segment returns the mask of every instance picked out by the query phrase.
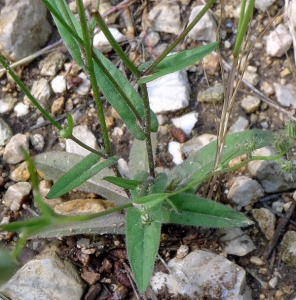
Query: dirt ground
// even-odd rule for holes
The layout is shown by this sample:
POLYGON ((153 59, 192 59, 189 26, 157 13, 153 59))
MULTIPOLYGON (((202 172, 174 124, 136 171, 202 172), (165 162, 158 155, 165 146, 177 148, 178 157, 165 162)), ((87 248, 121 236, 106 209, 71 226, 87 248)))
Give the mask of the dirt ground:
MULTIPOLYGON (((89 238, 92 245, 100 244, 101 248, 97 247, 95 253, 89 255, 87 264, 88 269, 101 274, 102 292, 94 298, 98 300, 107 299, 136 299, 133 292, 126 274, 128 270, 128 262, 126 256, 124 236, 105 235, 101 236, 78 236, 65 237, 57 241, 63 257, 69 260, 81 270, 84 269, 85 262, 80 250, 75 243, 82 238, 89 238), (112 290, 117 285, 123 286, 120 296, 115 295, 112 290)), ((247 283, 252 291, 253 299, 294 299, 296 295, 296 270, 285 265, 281 260, 277 246, 272 256, 273 272, 278 272, 279 284, 273 289, 264 285, 270 279, 270 275, 260 273, 260 268, 250 264, 250 256, 262 256, 269 243, 256 225, 249 228, 242 229, 252 238, 256 248, 253 252, 243 257, 228 255, 228 259, 247 269, 247 283)), ((159 255, 165 262, 174 257, 180 245, 188 245, 192 249, 207 249, 218 254, 222 253, 222 247, 213 229, 172 226, 163 226, 159 255)), ((189 107, 183 110, 166 115, 170 118, 180 116, 188 112, 195 111, 199 113, 198 121, 191 133, 191 137, 205 133, 216 134, 221 109, 221 105, 197 103, 197 92, 216 82, 221 82, 221 76, 207 76, 207 81, 201 64, 198 64, 196 72, 188 72, 192 93, 189 107)), ((54 128, 50 125, 41 126, 36 129, 32 129, 40 115, 36 113, 35 109, 31 109, 29 114, 18 119, 13 115, 2 115, 3 120, 11 127, 13 134, 22 133, 34 134, 39 133, 47 138, 43 152, 60 150, 57 134, 52 134, 54 128)), ((293 51, 289 49, 288 57, 274 58, 272 64, 266 65, 265 61, 265 48, 259 49, 253 50, 253 57, 249 64, 258 66, 258 73, 261 78, 268 78, 269 83, 276 82, 283 67, 293 61, 293 51)), ((85 104, 92 100, 91 95, 84 97, 74 96, 72 90, 67 90, 63 96, 67 98, 79 98, 82 116, 78 123, 88 125, 98 139, 102 138, 99 122, 95 114, 90 112, 90 106, 85 104)), ((158 144, 156 162, 157 166, 168 167, 174 166, 171 155, 167 151, 167 143, 173 139, 169 133, 165 135, 158 133, 157 138, 158 144)), ((123 135, 112 139, 112 150, 128 161, 130 145, 132 144, 132 135, 126 130, 123 135)), ((276 132, 283 128, 283 122, 286 117, 281 117, 279 110, 266 106, 262 103, 258 112, 265 112, 269 125, 269 130, 276 132)), ((31 87, 34 80, 41 78, 39 71, 38 64, 45 56, 41 56, 28 66, 20 68, 21 72, 21 78, 27 87, 31 87)), ((252 92, 242 85, 237 97, 230 123, 231 125, 240 115, 250 119, 250 115, 246 115, 238 104, 245 94, 252 92)), ((21 260, 25 262, 43 249, 48 244, 54 241, 50 240, 38 240, 39 245, 36 254, 31 248, 34 240, 28 243, 26 250, 22 255, 21 260)), ((218 190, 221 195, 233 178, 240 173, 235 172, 220 179, 218 190)), ((17 94, 18 101, 22 102, 24 94, 11 84, 11 88, 8 92, 17 94)), ((0 188, 1 197, 3 196, 7 188, 11 183, 7 176, 0 188)), ((229 27, 229 23, 235 28, 237 24, 235 19, 223 19, 222 28, 229 27)), ((180 296, 174 298, 165 291, 157 299, 187 299, 180 296)), ((221 48, 222 57, 229 61, 231 51, 223 48, 223 42, 221 48)), ((158 257, 154 270, 166 270, 162 262, 158 257)), ((261 24, 265 24, 268 17, 260 19, 257 10, 253 16, 255 20, 260 20, 261 24)), ((172 41, 174 36, 166 34, 160 34, 163 41, 172 41)), ((1 167, 3 173, 10 173, 10 166, 2 162, 1 167)), ((111 106, 105 101, 104 109, 107 116, 111 114, 111 106)), ((110 135, 113 128, 122 126, 122 120, 115 119, 115 123, 110 129, 110 135)), ((295 79, 292 74, 285 77, 287 83, 295 83, 295 79)), ((9 84, 4 76, 0 81, 0 86, 5 88, 9 84)), ((0 220, 7 212, 0 203, 0 220)), ((189 14, 190 8, 182 13, 184 23, 189 14)), ((65 48, 61 46, 60 50, 67 54, 67 62, 72 60, 65 48)), ((231 40, 236 37, 231 30, 227 35, 227 39, 231 40)), ((25 210, 21 213, 24 219, 30 217, 30 213, 25 210)), ((196 43, 192 42, 188 44, 184 43, 187 49, 195 47, 196 43)), ((139 28, 140 18, 134 18, 135 28, 139 28)), ((254 124, 250 123, 250 129, 261 128, 260 124, 254 124)), ((131 11, 135 11, 139 4, 137 2, 131 6, 131 11)), ((257 27, 255 24, 251 29, 252 33, 257 34, 257 27)), ((9 240, 0 242, 10 246, 14 243, 9 240)), ((49 43, 59 39, 56 32, 49 43)), ((37 151, 30 147, 31 155, 37 155, 37 151)), ((219 201, 227 203, 226 197, 221 196, 219 201)), ((211 299, 206 295, 197 298, 207 300, 211 299)), ((37 210, 30 200, 28 203, 32 209, 37 210)), ((290 230, 295 230, 295 225, 288 225, 290 230)), ((55 96, 51 96, 50 105, 55 100, 55 96)), ((0 10, 5 1, 0 0, 0 10)), ((262 207, 259 201, 254 207, 262 207)), ((0 88, 0 97, 5 93, 0 88)), ((275 10, 271 12, 271 18, 276 12, 275 10)), ((114 57, 114 53, 110 53, 109 57, 114 57)), ((275 100, 275 96, 271 96, 271 100, 275 100)), ((89 289, 96 290, 91 285, 89 289)), ((280 1, 276 1, 280 8, 280 1)), ((286 109, 293 113, 293 109, 286 109)), ((14 219, 19 219, 15 214, 14 219)), ((295 220, 295 214, 291 218, 295 220)), ((141 34, 138 29, 137 34, 141 34)))

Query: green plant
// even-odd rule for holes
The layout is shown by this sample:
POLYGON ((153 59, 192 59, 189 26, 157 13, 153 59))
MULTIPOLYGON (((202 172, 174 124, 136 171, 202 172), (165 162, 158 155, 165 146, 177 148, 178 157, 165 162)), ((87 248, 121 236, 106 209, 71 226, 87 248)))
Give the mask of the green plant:
MULTIPOLYGON (((150 109, 146 83, 166 74, 182 69, 203 58, 218 46, 217 42, 209 45, 167 56, 187 34, 209 8, 214 4, 215 0, 208 1, 204 8, 196 18, 166 51, 156 61, 146 63, 137 68, 128 58, 113 38, 99 13, 95 11, 90 25, 86 20, 82 0, 77 0, 80 23, 71 13, 64 0, 51 1, 42 0, 52 14, 62 38, 73 58, 89 75, 93 90, 104 140, 104 147, 98 151, 90 148, 83 144, 72 135, 74 123, 71 116, 67 114, 68 128, 64 129, 42 108, 0 56, 0 61, 23 91, 48 120, 59 130, 61 136, 73 140, 93 153, 84 158, 65 153, 55 154, 54 159, 61 169, 58 175, 53 175, 48 166, 58 170, 54 163, 44 163, 45 155, 36 157, 34 162, 27 154, 34 193, 34 199, 42 212, 40 216, 24 221, 0 225, 0 230, 21 232, 21 236, 13 253, 14 257, 18 256, 27 239, 33 236, 59 236, 68 234, 67 225, 81 233, 99 232, 114 232, 112 224, 116 222, 117 215, 108 219, 103 216, 124 210, 126 214, 125 229, 128 254, 139 292, 143 294, 148 286, 158 248, 162 223, 170 223, 218 228, 225 227, 240 227, 252 224, 245 216, 211 200, 195 195, 196 188, 203 182, 222 173, 233 171, 253 160, 278 160, 288 149, 278 140, 276 146, 280 153, 274 157, 258 157, 253 155, 253 150, 272 144, 275 139, 270 132, 257 130, 247 131, 226 136, 227 121, 231 110, 229 105, 225 110, 226 126, 222 121, 218 149, 215 141, 204 147, 168 173, 155 174, 153 143, 158 126, 156 116, 150 109), (58 215, 44 203, 38 190, 38 182, 33 163, 49 177, 60 177, 46 197, 50 199, 60 196, 77 187, 84 185, 84 189, 93 191, 113 201, 116 207, 93 215, 69 216, 58 215), (135 139, 131 150, 130 169, 130 179, 122 178, 117 168, 118 156, 112 154, 100 96, 99 88, 118 113, 135 139), (97 50, 92 47, 92 37, 95 20, 114 49, 138 82, 141 93, 137 93, 132 86, 110 61, 97 50), (248 159, 233 168, 226 168, 230 159, 248 153, 248 159), (61 161, 66 157, 71 162, 64 166, 61 161), (110 224, 110 229, 106 228, 106 224, 110 224)), ((248 5, 247 12, 241 19, 236 47, 233 74, 237 65, 239 52, 255 1, 251 0, 248 5)), ((235 96, 229 89, 226 96, 227 100, 235 96)), ((47 153, 45 159, 50 160, 53 154, 47 153)), ((244 12, 246 4, 246 0, 241 3, 244 12)), ((292 126, 286 133, 294 133, 292 126)), ((232 86, 233 75, 228 86, 232 86)))

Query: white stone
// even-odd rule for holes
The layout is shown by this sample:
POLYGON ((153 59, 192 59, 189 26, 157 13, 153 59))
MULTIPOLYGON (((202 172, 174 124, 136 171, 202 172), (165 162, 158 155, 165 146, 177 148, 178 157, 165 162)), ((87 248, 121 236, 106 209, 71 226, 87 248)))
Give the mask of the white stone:
POLYGON ((238 176, 235 180, 229 191, 228 195, 227 193, 227 197, 230 201, 230 202, 242 207, 245 206, 252 204, 258 201, 264 195, 264 191, 263 189, 258 182, 248 177, 244 176, 238 176))
POLYGON ((182 145, 182 151, 186 157, 188 157, 193 154, 200 149, 211 142, 217 139, 217 136, 212 134, 203 134, 201 135, 193 138, 186 142, 182 145))
MULTIPOLYGON (((93 39, 93 46, 96 48, 102 49, 102 50, 106 47, 110 48, 110 50, 112 50, 111 46, 107 39, 102 31, 100 31, 97 35, 96 33, 93 39)), ((116 28, 114 28, 110 27, 109 29, 111 33, 114 38, 118 43, 122 42, 126 40, 126 36, 119 32, 120 31, 116 28)))
POLYGON ((47 10, 41 1, 37 0, 24 0, 20 1, 6 1, 6 6, 2 9, 0 17, 0 53, 6 58, 11 61, 17 61, 38 51, 47 41, 51 34, 52 30, 46 16, 47 14, 47 10))
POLYGON ((27 182, 19 182, 15 184, 10 186, 7 190, 3 198, 6 207, 13 211, 18 211, 25 200, 27 200, 31 190, 31 184, 27 182))
POLYGON ((14 108, 14 104, 18 100, 9 94, 6 94, 5 96, 4 94, 0 100, 0 114, 10 113, 9 112, 14 108))
POLYGON ((79 95, 83 96, 88 94, 90 89, 91 83, 90 85, 90 80, 88 79, 86 74, 82 72, 82 73, 79 74, 78 77, 82 78, 83 82, 76 88, 75 88, 74 92, 78 94, 79 95))
POLYGON ((8 124, 2 119, 0 117, 0 147, 5 146, 9 141, 13 135, 12 131, 8 124))
POLYGON ((167 3, 162 2, 155 5, 151 10, 148 15, 148 20, 151 22, 152 26, 152 30, 157 31, 171 33, 172 33, 178 36, 181 31, 181 27, 180 10, 179 5, 177 2, 167 3))
POLYGON ((56 93, 62 93, 66 91, 66 81, 64 76, 60 75, 56 76, 52 81, 51 84, 52 90, 56 93))
POLYGON ((20 117, 27 115, 29 112, 29 106, 25 104, 21 103, 23 102, 19 102, 15 105, 14 110, 17 114, 17 115, 15 116, 20 117))
POLYGON ((29 150, 29 140, 27 135, 21 134, 16 134, 11 138, 6 146, 4 151, 3 158, 4 161, 9 164, 16 164, 24 160, 24 156, 23 151, 24 149, 28 154, 29 150))
MULTIPOLYGON (((217 26, 210 12, 206 12, 204 15, 188 34, 189 37, 194 40, 200 40, 204 41, 215 42, 216 40, 216 34, 217 26)), ((188 23, 189 25, 193 20, 200 12, 204 7, 204 5, 200 5, 193 8, 191 11, 188 23)))
POLYGON ((44 147, 45 143, 44 138, 41 134, 35 134, 31 136, 30 135, 30 140, 33 146, 37 151, 41 151, 44 147))
POLYGON ((28 262, 20 269, 17 272, 5 285, 1 287, 1 292, 8 297, 12 299, 48 299, 63 300, 67 299, 76 300, 82 299, 84 292, 85 286, 76 267, 70 262, 59 257, 55 251, 46 249, 46 250, 28 262))
POLYGON ((177 142, 173 141, 170 141, 168 145, 168 151, 173 157, 173 162, 177 165, 183 162, 182 154, 181 149, 181 144, 177 142))
MULTIPOLYGON (((50 98, 51 94, 51 90, 49 85, 46 79, 44 78, 39 79, 41 80, 34 81, 31 91, 31 94, 34 96, 41 106, 45 107, 44 108, 48 106, 48 99, 50 98)), ((26 95, 24 98, 24 103, 28 105, 32 104, 28 97, 26 95)))
POLYGON ((195 112, 191 112, 189 113, 177 118, 173 118, 172 121, 172 123, 176 126, 174 127, 181 128, 187 136, 188 135, 191 133, 191 132, 197 121, 198 115, 199 114, 195 112))
POLYGON ((232 133, 240 132, 246 130, 249 126, 249 121, 245 118, 241 116, 239 116, 235 123, 231 125, 228 132, 229 134, 232 133))
POLYGON ((271 6, 276 0, 255 0, 255 8, 264 12, 268 9, 267 8, 271 6))
MULTIPOLYGON (((253 161, 248 164, 248 169, 251 175, 257 178, 266 193, 273 193, 290 190, 291 189, 296 188, 296 172, 291 173, 294 180, 291 180, 291 174, 287 174, 282 171, 281 166, 277 162, 271 161, 253 161)), ((271 147, 263 147, 263 148, 256 150, 254 154, 257 156, 272 156, 277 154, 271 147)))
POLYGON ((119 171, 121 175, 122 176, 126 178, 130 177, 129 176, 129 167, 127 162, 122 158, 121 157, 118 161, 118 162, 117 166, 119 171))
POLYGON ((271 32, 267 38, 266 43, 266 50, 267 54, 276 57, 280 57, 285 54, 285 52, 289 50, 289 49, 292 44, 292 39, 290 34, 286 27, 282 24, 279 24, 276 28, 276 29, 271 32))
POLYGON ((159 32, 152 31, 148 33, 147 36, 148 42, 146 39, 145 41, 148 46, 153 47, 159 42, 160 38, 159 34, 157 33, 159 32), (149 42, 149 46, 148 44, 149 42))
POLYGON ((260 79, 258 74, 254 72, 248 71, 248 70, 244 73, 243 77, 247 82, 254 86, 256 86, 259 82, 260 79))
POLYGON ((157 272, 151 279, 151 286, 154 292, 158 294, 161 287, 165 287, 169 293, 173 293, 176 297, 180 292, 181 296, 186 294, 192 299, 202 298, 206 294, 207 298, 213 299, 234 300, 243 299, 244 290, 246 287, 246 274, 244 269, 223 257, 219 255, 210 252, 199 250, 189 253, 185 258, 181 259, 176 258, 169 261, 167 266, 170 270, 170 274, 165 274, 161 272, 157 272), (219 295, 214 292, 219 290, 219 295))
POLYGON ((162 113, 170 111, 174 111, 188 107, 190 96, 190 87, 188 81, 187 74, 185 70, 181 71, 175 72, 161 77, 147 84, 149 98, 151 110, 155 113, 162 113))
MULTIPOLYGON (((78 125, 73 128, 73 134, 76 138, 90 147, 95 148, 93 149, 98 149, 98 145, 96 139, 94 135, 88 128, 86 125, 78 125)), ((69 152, 84 156, 86 156, 91 153, 73 141, 67 138, 66 143, 66 152, 69 152)))
POLYGON ((257 98, 257 97, 250 95, 247 96, 247 97, 242 100, 241 105, 242 109, 247 113, 251 113, 255 112, 259 109, 260 103, 260 99, 257 98))
POLYGON ((275 89, 277 100, 281 105, 288 107, 293 106, 293 108, 296 108, 296 87, 292 84, 283 85, 276 83, 273 84, 275 89))
POLYGON ((255 249, 255 246, 253 242, 249 236, 245 234, 244 233, 240 228, 224 228, 226 229, 221 229, 216 233, 220 236, 220 242, 224 243, 223 251, 229 254, 240 256, 243 256, 247 254, 255 249))
POLYGON ((54 51, 49 54, 42 60, 41 60, 39 64, 40 74, 46 76, 55 76, 59 70, 61 70, 66 59, 65 55, 61 52, 57 51, 54 51))
POLYGON ((268 240, 271 240, 273 237, 275 230, 276 217, 275 216, 271 211, 265 208, 261 208, 259 209, 254 209, 252 210, 252 214, 254 218, 258 224, 260 228, 268 240))

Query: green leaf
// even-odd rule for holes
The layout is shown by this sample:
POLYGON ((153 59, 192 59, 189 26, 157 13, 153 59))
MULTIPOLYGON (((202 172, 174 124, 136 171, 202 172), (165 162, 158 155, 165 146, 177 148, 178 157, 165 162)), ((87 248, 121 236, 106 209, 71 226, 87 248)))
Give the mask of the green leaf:
POLYGON ((143 183, 142 181, 126 179, 126 178, 115 177, 111 176, 109 176, 102 178, 105 180, 116 185, 125 189, 133 190, 137 188, 137 186, 138 186, 143 183))
MULTIPOLYGON (((129 176, 130 178, 134 178, 138 173, 144 170, 148 171, 149 170, 148 157, 146 149, 146 145, 145 141, 134 140, 132 145, 131 148, 129 156, 129 176)), ((151 137, 153 155, 155 158, 156 147, 157 143, 156 134, 152 132, 151 137)))
MULTIPOLYGON (((214 165, 216 154, 217 142, 213 141, 196 152, 180 164, 174 167, 168 175, 168 183, 172 182, 176 190, 194 181, 201 180, 212 171, 214 165)), ((274 137, 272 132, 260 130, 250 130, 231 134, 227 136, 224 149, 222 161, 230 157, 234 158, 248 152, 247 145, 248 141, 254 141, 254 149, 258 149, 267 146, 272 145, 274 137)))
POLYGON ((166 192, 165 191, 167 183, 167 174, 165 173, 160 173, 156 175, 155 181, 153 185, 151 186, 150 193, 153 194, 166 192))
MULTIPOLYGON (((123 99, 116 87, 108 78, 107 76, 94 60, 94 65, 97 81, 108 101, 119 114, 134 137, 140 140, 144 140, 145 136, 140 125, 139 125, 135 116, 127 104, 123 99)), ((129 82, 113 64, 110 60, 105 57, 99 50, 95 49, 93 50, 106 69, 114 79, 117 84, 132 103, 140 116, 144 119, 144 105, 142 99, 129 82)), ((80 66, 84 66, 83 60, 78 42, 75 39, 53 15, 56 24, 60 34, 71 55, 80 66)), ((81 26, 67 6, 69 14, 79 36, 82 38, 81 26)), ((155 114, 150 110, 151 120, 151 131, 156 132, 158 128, 158 122, 155 114)), ((57 1, 51 1, 51 5, 58 10, 63 18, 66 19, 61 8, 58 5, 57 1)))
POLYGON ((113 165, 117 162, 119 158, 118 156, 114 156, 108 159, 98 163, 98 156, 92 153, 87 156, 80 162, 73 167, 56 182, 46 197, 50 199, 58 197, 64 194, 78 186, 106 167, 109 167, 113 165))
POLYGON ((184 225, 198 226, 218 228, 243 227, 248 226, 254 223, 244 215, 233 210, 219 203, 197 196, 185 193, 181 193, 169 198, 178 210, 178 214, 171 208, 169 204, 164 202, 162 214, 162 223, 172 223, 184 225))
MULTIPOLYGON (((188 66, 193 64, 200 60, 215 50, 219 43, 216 42, 211 44, 188 50, 182 51, 182 52, 167 56, 167 57, 158 64, 155 70, 156 72, 151 75, 142 78, 137 82, 140 84, 147 83, 165 75, 184 69, 188 66)), ((137 69, 141 70, 139 71, 147 69, 153 62, 149 62, 142 65, 137 69)))
MULTIPOLYGON (((45 178, 54 182, 55 182, 74 166, 81 161, 84 157, 73 153, 61 152, 47 152, 35 156, 34 160, 36 168, 43 173, 45 178)), ((118 205, 126 204, 129 200, 124 190, 102 179, 107 176, 116 176, 112 169, 108 168, 105 168, 95 175, 76 188, 79 190, 100 195, 107 199, 111 200, 118 205)))
POLYGON ((160 193, 158 194, 152 194, 139 198, 135 199, 132 201, 134 205, 138 207, 142 207, 148 209, 150 209, 163 202, 169 195, 168 193, 160 193))
POLYGON ((130 208, 127 210, 126 223, 126 240, 128 256, 138 289, 142 295, 148 287, 153 270, 155 260, 158 250, 160 240, 161 224, 161 210, 162 204, 155 206, 150 210, 142 212, 136 208, 130 208))
MULTIPOLYGON (((0 285, 4 284, 14 273, 17 270, 18 266, 18 265, 15 259, 13 259, 8 250, 5 249, 1 247, 0 250, 0 285)), ((0 297, 1 299, 1 295, 0 297)))

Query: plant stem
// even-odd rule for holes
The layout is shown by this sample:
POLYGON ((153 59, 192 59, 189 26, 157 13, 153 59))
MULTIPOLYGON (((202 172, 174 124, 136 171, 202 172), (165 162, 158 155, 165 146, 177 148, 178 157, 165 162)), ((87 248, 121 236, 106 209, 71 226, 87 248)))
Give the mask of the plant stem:
POLYGON ((41 112, 44 117, 48 120, 59 130, 63 129, 62 128, 62 126, 53 119, 43 108, 38 102, 32 95, 26 87, 16 75, 9 66, 1 55, 0 56, 0 62, 7 71, 8 71, 10 75, 14 80, 27 97, 28 97, 37 109, 41 112))
POLYGON ((148 157, 149 173, 151 177, 155 178, 155 173, 154 160, 152 147, 151 136, 151 120, 150 109, 148 93, 146 84, 140 84, 140 87, 144 104, 144 108, 145 128, 145 138, 147 155, 148 157))
POLYGON ((158 57, 148 69, 144 72, 143 76, 147 76, 151 74, 156 66, 176 47, 188 34, 197 23, 216 1, 217 0, 209 0, 204 7, 200 12, 188 26, 164 52, 158 57))
POLYGON ((113 49, 118 55, 128 68, 135 76, 138 80, 140 77, 140 72, 128 57, 122 49, 114 38, 103 19, 100 13, 97 10, 92 12, 92 16, 96 21, 100 28, 111 45, 113 49))
POLYGON ((84 42, 84 48, 86 57, 86 61, 87 69, 89 74, 92 87, 97 108, 101 126, 104 142, 105 148, 108 155, 111 155, 111 148, 110 141, 108 136, 108 132, 105 119, 102 102, 100 96, 98 86, 94 69, 92 53, 92 46, 90 41, 88 28, 83 5, 82 0, 76 0, 82 31, 84 42))

